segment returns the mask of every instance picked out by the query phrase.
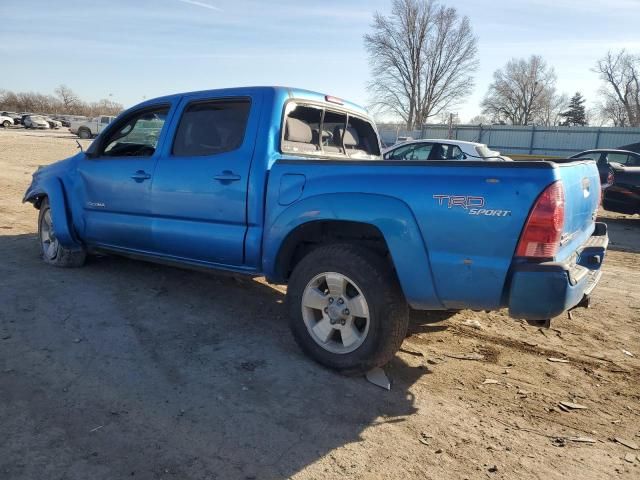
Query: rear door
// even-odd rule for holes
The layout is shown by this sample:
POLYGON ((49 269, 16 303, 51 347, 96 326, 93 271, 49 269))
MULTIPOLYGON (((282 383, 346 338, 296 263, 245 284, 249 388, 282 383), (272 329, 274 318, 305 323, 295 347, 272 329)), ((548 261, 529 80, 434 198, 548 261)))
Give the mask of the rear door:
POLYGON ((262 103, 261 93, 248 96, 210 96, 203 94, 187 96, 182 100, 172 136, 158 162, 152 188, 153 235, 155 248, 158 253, 174 258, 227 266, 241 266, 244 262, 244 241, 247 229, 247 203, 249 172, 255 143, 262 103))

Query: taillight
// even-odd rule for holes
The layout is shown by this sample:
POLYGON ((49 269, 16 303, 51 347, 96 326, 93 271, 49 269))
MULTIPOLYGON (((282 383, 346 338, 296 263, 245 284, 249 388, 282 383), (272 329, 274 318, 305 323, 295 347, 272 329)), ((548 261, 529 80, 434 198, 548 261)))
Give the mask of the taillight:
POLYGON ((539 259, 551 259, 557 254, 564 225, 564 213, 565 207, 564 190, 560 181, 556 181, 545 189, 538 198, 528 218, 520 239, 515 256, 539 259))

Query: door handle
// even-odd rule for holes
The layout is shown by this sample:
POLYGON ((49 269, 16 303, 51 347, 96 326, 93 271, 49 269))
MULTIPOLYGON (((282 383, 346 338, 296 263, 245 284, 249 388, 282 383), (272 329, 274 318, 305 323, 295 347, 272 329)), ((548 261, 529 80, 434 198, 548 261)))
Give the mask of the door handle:
POLYGON ((213 176, 214 180, 219 181, 223 183, 228 183, 234 181, 239 181, 241 178, 241 176, 233 173, 233 172, 229 170, 225 170, 220 174, 213 176))
POLYGON ((147 173, 142 170, 138 170, 135 174, 131 176, 132 179, 139 183, 140 183, 151 178, 151 175, 147 173))

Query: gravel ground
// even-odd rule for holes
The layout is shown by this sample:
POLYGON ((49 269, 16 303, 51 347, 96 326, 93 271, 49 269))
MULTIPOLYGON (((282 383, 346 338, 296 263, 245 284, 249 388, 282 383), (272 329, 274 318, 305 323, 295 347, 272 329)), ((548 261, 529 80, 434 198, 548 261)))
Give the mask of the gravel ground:
POLYGON ((386 392, 361 378, 346 378, 319 367, 300 352, 289 333, 282 303, 285 289, 256 280, 206 274, 113 257, 93 258, 84 268, 68 270, 50 268, 40 260, 36 236, 36 210, 20 201, 37 165, 46 164, 76 152, 75 137, 63 131, 30 132, 14 129, 0 131, 0 456, 0 479, 273 479, 280 478, 573 479, 640 478, 640 334, 640 218, 603 212, 612 240, 601 283, 595 291, 592 308, 555 319, 550 330, 540 330, 509 319, 504 311, 488 313, 465 311, 453 315, 415 314, 403 348, 386 368, 393 390, 386 392), (558 403, 571 402, 587 408, 564 411, 558 403))

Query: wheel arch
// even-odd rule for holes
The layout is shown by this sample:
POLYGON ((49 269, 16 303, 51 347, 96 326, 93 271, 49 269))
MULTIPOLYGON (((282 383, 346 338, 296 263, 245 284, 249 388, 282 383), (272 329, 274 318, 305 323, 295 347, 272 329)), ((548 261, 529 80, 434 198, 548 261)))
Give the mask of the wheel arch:
POLYGON ((74 234, 66 197, 63 185, 60 179, 55 176, 39 181, 36 186, 32 186, 25 195, 23 202, 29 202, 33 204, 35 208, 40 209, 45 198, 48 199, 51 210, 52 221, 55 226, 55 232, 60 244, 67 248, 79 248, 81 244, 74 234))
POLYGON ((284 209, 265 229, 263 245, 263 269, 268 278, 280 282, 286 282, 300 251, 300 244, 312 239, 311 246, 325 244, 331 241, 354 241, 382 252, 388 252, 388 257, 396 273, 406 299, 414 309, 443 309, 437 295, 434 284, 427 250, 417 223, 409 207, 402 201, 389 196, 357 193, 336 193, 308 197, 284 209))
POLYGON ((278 278, 288 279, 295 265, 311 250, 316 246, 331 243, 349 243, 354 242, 365 243, 368 248, 382 255, 389 254, 389 249, 383 234, 376 225, 359 221, 325 219, 305 222, 294 228, 284 239, 278 251, 275 262, 275 271, 278 278))

